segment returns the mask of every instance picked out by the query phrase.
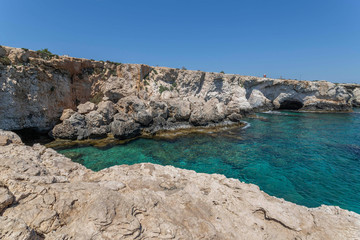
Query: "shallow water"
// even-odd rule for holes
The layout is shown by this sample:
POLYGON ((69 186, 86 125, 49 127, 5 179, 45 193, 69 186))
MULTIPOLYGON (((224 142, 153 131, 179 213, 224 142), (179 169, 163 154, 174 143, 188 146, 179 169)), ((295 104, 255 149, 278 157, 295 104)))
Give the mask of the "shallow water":
POLYGON ((258 114, 259 118, 247 119, 251 126, 243 129, 234 129, 225 132, 210 134, 195 134, 181 137, 171 140, 138 139, 126 144, 103 149, 92 147, 82 147, 60 150, 60 152, 91 169, 97 171, 115 165, 148 162, 164 165, 172 165, 176 167, 194 170, 198 172, 211 173, 219 173, 249 183, 254 183, 267 193, 274 196, 280 197, 292 202, 310 207, 316 207, 322 204, 335 205, 360 213, 360 110, 352 113, 317 114, 313 113, 273 112, 258 114))

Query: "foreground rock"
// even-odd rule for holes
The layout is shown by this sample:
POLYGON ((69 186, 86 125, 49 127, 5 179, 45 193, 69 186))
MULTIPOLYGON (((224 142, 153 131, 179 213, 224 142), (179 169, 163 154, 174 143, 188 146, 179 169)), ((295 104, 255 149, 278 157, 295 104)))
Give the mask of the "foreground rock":
POLYGON ((145 163, 131 166, 116 166, 97 172, 93 172, 50 149, 37 145, 32 147, 12 144, 0 148, 0 188, 1 196, 0 239, 182 239, 357 239, 360 235, 360 215, 336 207, 324 206, 311 209, 270 196, 259 190, 257 186, 226 178, 221 175, 202 174, 191 171, 145 163))

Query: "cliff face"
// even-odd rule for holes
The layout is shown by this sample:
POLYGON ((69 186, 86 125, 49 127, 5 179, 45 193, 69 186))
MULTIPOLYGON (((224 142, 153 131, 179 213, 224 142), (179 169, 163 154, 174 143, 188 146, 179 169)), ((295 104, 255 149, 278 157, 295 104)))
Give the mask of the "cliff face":
POLYGON ((237 122, 247 112, 277 109, 290 109, 316 111, 349 111, 352 107, 360 103, 360 85, 351 86, 331 83, 323 81, 315 82, 261 78, 237 75, 184 70, 133 64, 122 64, 48 55, 41 52, 5 47, 0 47, 0 81, 2 89, 0 96, 0 128, 8 130, 24 129, 30 127, 49 130, 60 123, 52 132, 54 137, 61 138, 80 139, 105 136, 110 133, 121 138, 127 138, 146 132, 152 134, 158 130, 176 128, 180 126, 204 126, 228 121, 237 122), (61 119, 64 122, 59 121, 64 109, 67 109, 61 119))
POLYGON ((125 165, 112 167, 98 172, 93 172, 50 149, 37 145, 30 147, 18 143, 0 147, 0 239, 7 239, 340 239, 357 239, 360 234, 360 215, 332 206, 324 206, 310 209, 267 195, 254 185, 246 184, 234 179, 228 179, 221 175, 196 173, 192 171, 179 169, 169 166, 162 166, 146 163, 129 166, 125 165))

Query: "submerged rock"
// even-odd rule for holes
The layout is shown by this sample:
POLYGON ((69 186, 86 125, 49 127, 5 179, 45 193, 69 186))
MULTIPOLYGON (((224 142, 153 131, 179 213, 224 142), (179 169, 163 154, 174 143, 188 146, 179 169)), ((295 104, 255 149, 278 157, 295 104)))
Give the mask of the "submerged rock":
POLYGON ((176 168, 145 163, 130 166, 126 165, 116 166, 97 172, 89 170, 52 150, 39 145, 29 146, 11 144, 0 148, 0 191, 6 192, 1 199, 14 199, 17 203, 11 206, 11 200, 2 201, 2 214, 0 218, 0 239, 164 239, 336 239, 356 239, 360 234, 360 215, 334 206, 323 206, 316 208, 307 208, 268 195, 252 184, 246 184, 234 179, 230 179, 218 174, 205 174, 176 168))

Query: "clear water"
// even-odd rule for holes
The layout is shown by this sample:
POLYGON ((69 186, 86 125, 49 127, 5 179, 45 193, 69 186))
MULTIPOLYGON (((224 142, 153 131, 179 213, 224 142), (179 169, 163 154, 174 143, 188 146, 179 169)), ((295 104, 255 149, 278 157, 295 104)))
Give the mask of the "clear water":
POLYGON ((82 147, 58 150, 76 161, 95 171, 115 165, 148 162, 164 165, 172 165, 176 167, 194 170, 198 172, 211 173, 219 173, 249 183, 254 183, 267 193, 274 196, 280 197, 292 202, 310 207, 316 207, 322 204, 335 205, 360 213, 360 110, 353 113, 340 114, 323 114, 284 112, 279 113, 257 114, 262 118, 246 120, 252 125, 244 129, 237 129, 221 133, 189 135, 172 140, 139 139, 123 145, 119 145, 104 149, 92 147, 82 147))

